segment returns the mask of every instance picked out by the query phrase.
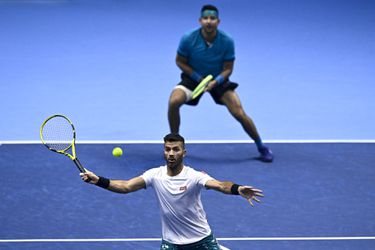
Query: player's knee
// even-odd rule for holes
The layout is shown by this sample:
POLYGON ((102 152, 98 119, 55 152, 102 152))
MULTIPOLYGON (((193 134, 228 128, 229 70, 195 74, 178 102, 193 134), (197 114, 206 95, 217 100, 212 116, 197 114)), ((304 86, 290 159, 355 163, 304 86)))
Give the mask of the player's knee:
POLYGON ((172 94, 169 100, 169 107, 172 108, 178 108, 184 104, 185 102, 186 97, 184 95, 177 93, 172 93, 172 94))
POLYGON ((172 108, 178 108, 184 103, 179 100, 180 99, 174 98, 170 98, 169 103, 169 107, 172 108))
POLYGON ((245 120, 247 116, 243 109, 240 107, 235 108, 232 112, 233 116, 239 121, 240 121, 240 122, 245 120))

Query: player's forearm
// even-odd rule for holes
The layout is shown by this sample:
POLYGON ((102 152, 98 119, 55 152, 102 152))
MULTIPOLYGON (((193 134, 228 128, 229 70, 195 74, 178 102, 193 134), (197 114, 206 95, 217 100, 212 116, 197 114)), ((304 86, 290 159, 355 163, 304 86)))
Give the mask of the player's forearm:
POLYGON ((215 80, 217 84, 221 84, 225 82, 228 78, 229 80, 229 76, 232 74, 234 66, 234 61, 226 61, 225 63, 224 61, 223 69, 221 73, 219 75, 215 76, 215 80))
POLYGON ((141 176, 133 178, 129 180, 111 180, 107 178, 100 176, 96 176, 96 180, 94 181, 89 182, 100 187, 108 190, 113 192, 126 194, 127 193, 133 192, 146 187, 146 184, 144 180, 141 176))
POLYGON ((177 66, 181 69, 183 73, 189 76, 189 77, 197 82, 200 82, 202 79, 204 77, 197 72, 188 64, 188 60, 185 58, 177 54, 176 58, 176 62, 177 66))
POLYGON ((219 74, 225 79, 228 79, 231 74, 232 74, 234 65, 234 62, 225 62, 223 67, 223 71, 219 74))
POLYGON ((131 191, 127 184, 128 184, 128 181, 124 180, 110 180, 109 185, 107 189, 113 192, 126 194, 127 193, 131 192, 131 191))
POLYGON ((224 79, 228 79, 229 77, 232 73, 232 69, 225 69, 219 74, 222 75, 224 79))
POLYGON ((179 68, 187 75, 189 76, 192 75, 192 74, 194 71, 188 64, 177 60, 176 63, 179 68))
POLYGON ((229 181, 223 181, 225 182, 221 182, 220 184, 220 188, 221 189, 217 190, 225 194, 232 194, 231 189, 234 183, 229 181))
POLYGON ((223 193, 226 194, 238 195, 239 193, 239 187, 241 186, 230 181, 223 181, 213 180, 209 180, 205 185, 206 188, 215 190, 223 193))
POLYGON ((120 193, 127 193, 131 192, 131 191, 128 186, 128 181, 124 180, 111 180, 104 177, 98 176, 98 179, 91 184, 93 184, 100 187, 108 190, 113 192, 120 193))

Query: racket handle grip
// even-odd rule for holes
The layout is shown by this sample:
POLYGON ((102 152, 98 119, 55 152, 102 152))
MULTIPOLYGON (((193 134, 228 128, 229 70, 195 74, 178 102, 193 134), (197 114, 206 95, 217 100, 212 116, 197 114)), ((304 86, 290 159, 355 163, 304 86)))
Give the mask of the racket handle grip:
POLYGON ((81 173, 85 173, 86 172, 82 165, 79 161, 78 158, 76 158, 73 160, 76 165, 78 169, 81 173))

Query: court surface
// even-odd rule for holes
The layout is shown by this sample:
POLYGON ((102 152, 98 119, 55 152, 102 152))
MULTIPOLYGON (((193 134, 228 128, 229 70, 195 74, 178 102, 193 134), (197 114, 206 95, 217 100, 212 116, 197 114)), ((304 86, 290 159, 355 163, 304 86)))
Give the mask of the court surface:
MULTIPOLYGON (((253 185, 264 190, 265 196, 261 204, 252 207, 244 200, 237 196, 231 196, 208 190, 203 191, 202 198, 212 230, 223 246, 233 249, 375 249, 375 219, 374 208, 375 172, 373 167, 375 144, 371 143, 278 143, 270 144, 277 157, 274 163, 266 164, 257 160, 254 144, 242 143, 192 143, 187 145, 188 154, 186 164, 206 172, 220 180, 232 180, 238 183, 253 185)), ((1 162, 0 174, 2 180, 0 212, 1 216, 0 249, 129 249, 157 249, 161 232, 158 206, 152 189, 125 195, 116 194, 82 182, 74 165, 68 158, 50 152, 39 144, 19 145, 8 144, 0 146, 1 162), (22 152, 15 158, 15 150, 22 152)), ((78 155, 85 166, 99 174, 116 179, 125 179, 142 174, 146 169, 163 164, 161 143, 149 144, 116 144, 124 148, 125 154, 120 158, 115 158, 110 154, 114 144, 78 144, 78 155)))
MULTIPOLYGON (((139 0, 135 1, 99 0, 0 0, 0 178, 0 249, 22 250, 29 249, 158 249, 161 233, 159 210, 152 190, 144 190, 124 196, 82 183, 73 163, 65 157, 49 152, 39 141, 39 129, 43 120, 56 113, 67 115, 77 128, 78 156, 85 167, 109 178, 129 178, 142 174, 146 169, 163 164, 161 138, 168 132, 167 105, 170 92, 179 81, 180 71, 174 63, 178 42, 184 33, 198 26, 199 8, 208 1, 198 0, 139 0), (122 146, 125 155, 115 159, 111 154, 113 146, 122 146)), ((253 208, 239 197, 228 196, 212 191, 204 191, 202 197, 209 221, 215 235, 225 247, 233 250, 334 249, 364 250, 375 249, 375 171, 373 165, 375 158, 375 70, 375 1, 361 0, 212 0, 220 11, 221 22, 219 27, 233 37, 236 45, 236 61, 231 80, 240 84, 237 90, 243 107, 256 124, 261 135, 275 153, 275 163, 265 164, 258 161, 256 149, 240 126, 223 107, 217 107, 208 95, 203 96, 198 107, 182 107, 181 133, 188 141, 186 163, 221 180, 231 180, 241 184, 251 184, 264 190, 265 198, 253 208)))
MULTIPOLYGON (((168 99, 173 88, 180 80, 180 71, 175 63, 176 51, 182 35, 188 31, 198 27, 199 9, 208 2, 204 0, 139 0, 135 1, 99 0, 0 0, 0 23, 7 24, 0 27, 0 43, 0 109, 7 119, 0 122, 0 140, 38 140, 39 123, 52 114, 61 113, 67 115, 79 129, 79 140, 160 140, 169 129, 166 117, 168 99)), ((361 0, 235 0, 214 0, 220 11, 221 22, 219 27, 234 38, 236 49, 236 60, 231 80, 240 84, 237 91, 244 109, 255 122, 263 138, 268 140, 305 139, 315 140, 334 139, 375 139, 375 101, 375 29, 375 1, 361 0)), ((218 107, 207 94, 202 98, 198 108, 183 107, 181 133, 189 140, 248 140, 247 136, 225 108, 218 107)))

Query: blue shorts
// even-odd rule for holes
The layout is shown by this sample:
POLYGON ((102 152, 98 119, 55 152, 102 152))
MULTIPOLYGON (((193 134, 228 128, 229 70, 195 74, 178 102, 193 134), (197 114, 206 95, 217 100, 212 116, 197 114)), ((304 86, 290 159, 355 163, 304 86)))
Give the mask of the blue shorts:
MULTIPOLYGON (((214 87, 210 92, 210 93, 216 104, 218 104, 223 105, 223 104, 220 99, 226 91, 233 90, 237 88, 239 84, 227 80, 221 84, 214 87)), ((183 72, 181 75, 181 82, 177 85, 181 85, 192 91, 196 88, 199 83, 195 81, 185 74, 183 72)), ((189 101, 185 103, 189 105, 195 106, 198 104, 200 99, 202 95, 199 96, 193 100, 189 100, 189 101)))
POLYGON ((220 247, 215 237, 211 234, 210 235, 197 242, 189 244, 183 245, 181 245, 173 244, 164 240, 162 240, 160 250, 220 250, 220 247))

